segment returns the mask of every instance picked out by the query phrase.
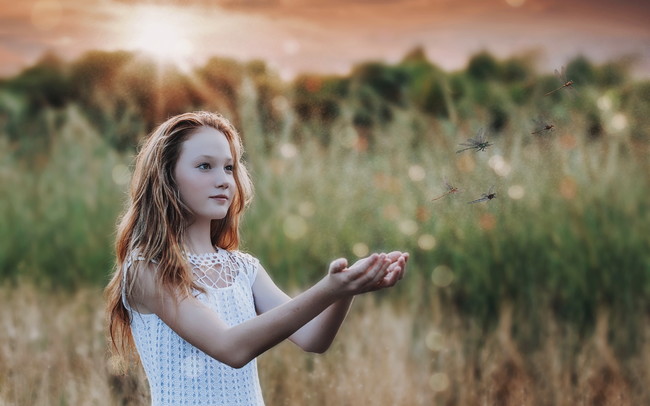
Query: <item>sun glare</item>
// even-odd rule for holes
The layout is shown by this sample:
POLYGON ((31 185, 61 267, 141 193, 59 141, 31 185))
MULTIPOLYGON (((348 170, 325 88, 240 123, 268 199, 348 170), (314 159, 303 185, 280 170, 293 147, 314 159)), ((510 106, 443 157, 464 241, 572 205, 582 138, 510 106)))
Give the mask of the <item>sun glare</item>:
POLYGON ((192 26, 190 19, 187 15, 180 14, 175 9, 153 6, 140 8, 129 17, 124 40, 127 49, 148 54, 162 62, 173 62, 180 66, 186 65, 193 51, 191 30, 192 26))

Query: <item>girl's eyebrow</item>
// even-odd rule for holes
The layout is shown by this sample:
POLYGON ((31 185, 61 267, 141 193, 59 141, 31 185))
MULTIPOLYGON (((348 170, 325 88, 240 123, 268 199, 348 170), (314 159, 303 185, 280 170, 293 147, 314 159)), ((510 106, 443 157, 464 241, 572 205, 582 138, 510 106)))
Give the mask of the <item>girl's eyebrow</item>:
MULTIPOLYGON (((217 157, 216 157, 212 155, 203 154, 199 156, 195 159, 202 160, 200 159, 213 160, 217 160, 217 157)), ((224 159, 227 161, 231 161, 233 160, 231 156, 229 155, 224 159)))

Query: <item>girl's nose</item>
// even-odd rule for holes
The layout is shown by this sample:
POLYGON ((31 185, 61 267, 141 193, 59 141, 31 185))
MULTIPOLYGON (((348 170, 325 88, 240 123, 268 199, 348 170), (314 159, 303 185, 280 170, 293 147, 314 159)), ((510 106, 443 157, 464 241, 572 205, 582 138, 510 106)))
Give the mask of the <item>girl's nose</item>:
POLYGON ((226 189, 229 187, 229 183, 227 174, 221 172, 216 176, 215 183, 218 188, 226 189))

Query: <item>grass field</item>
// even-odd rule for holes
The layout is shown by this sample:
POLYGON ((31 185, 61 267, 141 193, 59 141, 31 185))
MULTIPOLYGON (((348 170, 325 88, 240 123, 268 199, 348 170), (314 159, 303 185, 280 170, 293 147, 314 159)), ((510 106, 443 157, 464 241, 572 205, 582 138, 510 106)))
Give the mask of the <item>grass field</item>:
MULTIPOLYGON (((258 65, 235 79, 202 73, 204 81, 242 80, 229 103, 221 99, 200 108, 224 107, 243 134, 257 195, 243 222, 244 249, 257 256, 281 286, 296 293, 323 275, 330 260, 342 256, 352 259, 376 251, 398 249, 411 252, 408 275, 395 290, 360 299, 335 346, 324 356, 305 355, 284 344, 259 359, 267 404, 342 404, 633 405, 650 403, 648 390, 650 290, 650 158, 650 84, 621 80, 614 86, 583 85, 577 99, 566 99, 562 93, 542 97, 549 78, 525 78, 515 83, 476 78, 487 74, 471 63, 467 73, 415 75, 422 66, 405 64, 395 67, 369 66, 342 80, 305 77, 288 90, 280 90, 258 65), (456 153, 457 145, 487 126, 492 146, 485 151, 456 153), (557 128, 537 137, 531 119, 543 112, 551 116, 557 128), (462 191, 432 202, 444 192, 445 177, 462 191), (469 205, 494 185, 497 199, 469 205)), ((60 104, 37 104, 53 95, 18 94, 12 87, 33 83, 22 77, 0 85, 0 292, 2 296, 0 347, 0 405, 99 404, 141 404, 146 394, 142 373, 114 377, 107 361, 99 293, 112 269, 115 220, 124 205, 135 146, 124 134, 142 138, 146 125, 132 99, 113 101, 102 87, 88 87, 89 97, 60 104)), ((174 95, 155 102, 154 113, 187 94, 176 88, 174 95)), ((210 87, 200 88, 212 100, 210 87)), ((139 97, 137 85, 129 95, 139 97)))
MULTIPOLYGON (((435 405, 639 405, 649 403, 650 355, 648 320, 639 319, 645 339, 633 358, 622 360, 615 356, 606 333, 608 316, 600 313, 594 334, 582 338, 570 325, 559 322, 547 314, 538 334, 541 345, 533 351, 523 351, 513 340, 512 308, 503 307, 498 328, 487 333, 474 323, 439 305, 426 309, 417 309, 409 304, 398 305, 368 295, 358 298, 348 320, 332 348, 322 356, 305 354, 287 342, 259 357, 260 378, 266 403, 270 405, 435 405)), ((13 289, 3 288, 0 292, 8 305, 0 308, 0 325, 4 334, 0 346, 0 405, 148 405, 148 391, 141 367, 133 367, 127 375, 115 374, 110 366, 103 332, 101 296, 99 290, 81 289, 72 294, 45 294, 39 289, 26 285, 13 289)))

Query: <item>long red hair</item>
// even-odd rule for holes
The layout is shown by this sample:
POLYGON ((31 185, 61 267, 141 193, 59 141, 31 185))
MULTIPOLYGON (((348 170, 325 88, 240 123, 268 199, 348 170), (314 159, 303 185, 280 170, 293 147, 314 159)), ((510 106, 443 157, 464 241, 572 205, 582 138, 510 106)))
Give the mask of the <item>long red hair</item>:
POLYGON ((134 344, 130 328, 130 315, 122 300, 122 291, 128 297, 133 287, 134 276, 140 270, 139 263, 148 263, 153 260, 157 263, 156 279, 159 287, 170 290, 182 296, 191 294, 193 289, 201 290, 194 282, 191 270, 187 264, 184 252, 184 235, 192 215, 190 209, 182 202, 174 176, 174 170, 181 151, 182 143, 200 127, 211 127, 223 133, 228 140, 235 165, 233 170, 236 186, 236 192, 227 214, 223 219, 211 221, 211 241, 213 245, 228 250, 238 249, 240 243, 239 228, 240 217, 252 199, 253 189, 247 169, 242 161, 243 147, 239 134, 229 121, 219 114, 200 111, 187 113, 172 117, 155 129, 145 141, 135 159, 135 167, 131 181, 128 204, 119 221, 115 243, 116 263, 111 280, 105 289, 107 321, 112 352, 117 356, 134 355, 134 344), (145 261, 136 261, 130 268, 125 287, 123 273, 123 266, 134 252, 145 261))

